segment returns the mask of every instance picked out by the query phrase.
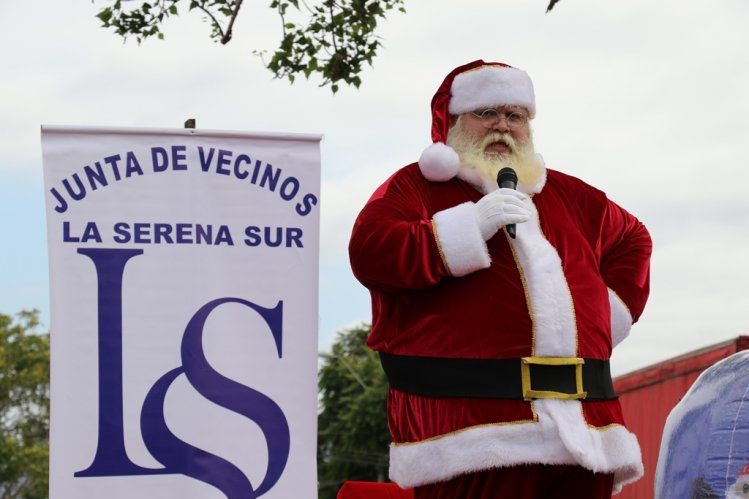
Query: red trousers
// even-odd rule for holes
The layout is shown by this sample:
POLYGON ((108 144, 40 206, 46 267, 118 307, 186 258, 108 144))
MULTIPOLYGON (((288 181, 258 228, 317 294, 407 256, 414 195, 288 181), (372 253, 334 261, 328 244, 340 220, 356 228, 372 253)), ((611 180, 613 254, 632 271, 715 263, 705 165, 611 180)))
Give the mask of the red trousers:
POLYGON ((448 481, 414 488, 414 499, 601 499, 611 499, 613 483, 613 474, 597 474, 578 466, 525 465, 507 468, 493 469, 461 476, 448 481))

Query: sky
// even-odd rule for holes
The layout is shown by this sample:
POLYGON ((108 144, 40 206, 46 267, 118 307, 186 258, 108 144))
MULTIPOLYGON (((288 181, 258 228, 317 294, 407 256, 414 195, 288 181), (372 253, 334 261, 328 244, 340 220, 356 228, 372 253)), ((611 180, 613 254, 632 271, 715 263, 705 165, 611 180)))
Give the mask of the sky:
POLYGON ((352 277, 346 248, 354 219, 373 190, 397 169, 416 160, 430 141, 430 99, 446 74, 459 65, 477 59, 504 62, 526 70, 534 82, 537 104, 533 138, 548 167, 571 174, 597 187, 645 223, 654 241, 649 304, 630 336, 613 354, 612 370, 616 376, 749 332, 749 201, 747 197, 749 125, 749 4, 744 0, 702 2, 631 0, 626 2, 562 0, 547 14, 545 0, 406 0, 406 14, 391 13, 379 31, 383 45, 359 89, 342 87, 335 96, 317 80, 277 81, 252 51, 273 51, 281 36, 280 21, 267 2, 245 2, 238 18, 233 41, 224 47, 209 40, 209 26, 196 12, 175 18, 164 25, 165 40, 127 41, 100 27, 95 15, 109 1, 0 2, 0 312, 10 314, 29 308, 39 308, 45 328, 50 328, 46 228, 40 140, 40 125, 66 125, 181 128, 186 118, 195 118, 200 129, 323 134, 322 161, 319 349, 327 351, 339 331, 371 320, 369 293, 352 277))

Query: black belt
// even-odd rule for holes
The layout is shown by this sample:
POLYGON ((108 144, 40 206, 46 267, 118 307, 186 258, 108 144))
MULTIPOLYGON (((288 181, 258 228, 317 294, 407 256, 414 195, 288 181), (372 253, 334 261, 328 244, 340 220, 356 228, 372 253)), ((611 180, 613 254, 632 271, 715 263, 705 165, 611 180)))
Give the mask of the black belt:
POLYGON ((599 400, 608 400, 617 398, 612 382, 608 360, 575 358, 533 357, 498 359, 462 359, 395 355, 380 352, 380 360, 392 388, 406 392, 429 397, 471 397, 528 400, 543 398, 599 400))

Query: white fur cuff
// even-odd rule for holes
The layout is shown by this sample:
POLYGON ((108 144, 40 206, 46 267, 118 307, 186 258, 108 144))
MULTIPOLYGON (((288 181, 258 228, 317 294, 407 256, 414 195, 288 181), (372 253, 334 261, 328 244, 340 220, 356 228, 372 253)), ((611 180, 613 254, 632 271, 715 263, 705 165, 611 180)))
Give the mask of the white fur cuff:
POLYGON ((453 276, 462 276, 490 266, 491 261, 487 246, 483 239, 476 219, 474 203, 468 202, 436 213, 433 219, 436 239, 448 269, 453 276))

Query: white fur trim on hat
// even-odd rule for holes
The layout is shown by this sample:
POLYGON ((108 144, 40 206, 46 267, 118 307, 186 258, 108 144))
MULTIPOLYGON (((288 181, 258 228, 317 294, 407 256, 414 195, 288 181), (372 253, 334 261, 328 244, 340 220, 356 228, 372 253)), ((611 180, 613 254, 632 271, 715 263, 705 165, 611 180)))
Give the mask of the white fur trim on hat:
POLYGON ((535 97, 532 81, 526 72, 516 68, 486 65, 460 74, 455 77, 451 87, 451 96, 449 106, 449 114, 456 115, 482 108, 509 105, 521 106, 528 110, 531 116, 536 116, 535 97))
POLYGON ((425 178, 431 181, 442 182, 449 180, 456 175, 460 166, 460 160, 456 151, 442 142, 435 142, 424 150, 418 162, 421 171, 425 178))

